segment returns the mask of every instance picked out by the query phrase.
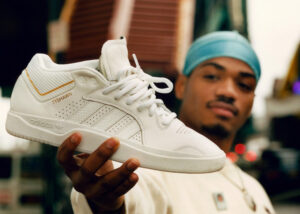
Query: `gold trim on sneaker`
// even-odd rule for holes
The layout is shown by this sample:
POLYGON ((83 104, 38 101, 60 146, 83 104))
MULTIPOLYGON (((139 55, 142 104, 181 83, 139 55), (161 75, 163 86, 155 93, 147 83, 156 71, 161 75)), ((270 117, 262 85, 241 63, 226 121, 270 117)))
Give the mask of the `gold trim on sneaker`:
POLYGON ((42 93, 40 92, 33 82, 28 73, 27 69, 25 69, 25 72, 29 80, 33 87, 40 96, 44 96, 61 88, 74 82, 74 80, 70 81, 59 86, 46 92, 42 93))

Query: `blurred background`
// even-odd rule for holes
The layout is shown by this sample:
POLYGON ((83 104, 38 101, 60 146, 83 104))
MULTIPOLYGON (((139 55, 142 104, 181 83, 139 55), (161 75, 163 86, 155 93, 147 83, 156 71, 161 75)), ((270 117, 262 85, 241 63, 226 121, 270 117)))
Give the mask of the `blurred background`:
MULTIPOLYGON (((173 81, 181 70, 188 47, 194 39, 209 32, 220 30, 236 30, 249 39, 261 60, 262 76, 256 91, 256 98, 252 115, 240 131, 228 156, 242 168, 260 181, 269 195, 278 214, 300 214, 300 65, 300 1, 296 0, 248 0, 93 0, 35 0, 25 1, 11 0, 0 2, 0 59, 2 64, 0 83, 0 213, 47 214, 72 213, 69 197, 71 184, 56 161, 56 148, 50 146, 15 138, 6 133, 4 125, 9 106, 9 99, 14 83, 33 55, 38 52, 49 54, 58 64, 98 58, 100 54, 102 44, 108 39, 114 39, 126 35, 130 55, 135 52, 144 71, 157 76, 166 76, 173 81)), ((177 111, 180 104, 173 94, 161 96, 170 109, 177 111)))

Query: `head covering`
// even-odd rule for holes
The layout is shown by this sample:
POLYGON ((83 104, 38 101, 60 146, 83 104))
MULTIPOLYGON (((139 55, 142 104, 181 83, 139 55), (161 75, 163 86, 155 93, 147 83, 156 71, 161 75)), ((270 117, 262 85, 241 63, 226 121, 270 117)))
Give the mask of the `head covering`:
POLYGON ((189 76, 196 67, 201 63, 207 60, 218 57, 231 57, 242 61, 249 65, 253 71, 258 82, 261 72, 260 63, 258 58, 255 52, 249 43, 248 40, 235 31, 219 31, 217 32, 213 32, 201 37, 194 41, 189 50, 186 57, 183 73, 184 75, 189 76))

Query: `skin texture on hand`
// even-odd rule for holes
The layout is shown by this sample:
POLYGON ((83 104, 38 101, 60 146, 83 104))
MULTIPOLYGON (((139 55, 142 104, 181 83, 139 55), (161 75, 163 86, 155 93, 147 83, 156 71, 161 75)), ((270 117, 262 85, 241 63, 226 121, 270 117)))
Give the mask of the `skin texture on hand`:
POLYGON ((102 143, 94 152, 90 154, 82 153, 78 155, 74 155, 75 150, 81 141, 81 135, 78 133, 74 133, 62 143, 58 150, 57 159, 67 175, 71 180, 75 189, 85 195, 94 213, 124 213, 125 209, 124 202, 124 194, 128 192, 138 181, 138 177, 134 172, 140 165, 139 160, 131 158, 124 163, 118 168, 114 169, 112 162, 109 159, 118 148, 120 144, 118 140, 119 139, 111 138, 102 143))

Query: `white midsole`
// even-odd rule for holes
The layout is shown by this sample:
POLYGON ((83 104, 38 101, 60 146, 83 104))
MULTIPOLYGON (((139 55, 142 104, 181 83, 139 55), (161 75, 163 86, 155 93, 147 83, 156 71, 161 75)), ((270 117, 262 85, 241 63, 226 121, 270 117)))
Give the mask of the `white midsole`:
MULTIPOLYGON (((7 132, 15 136, 52 145, 57 147, 61 145, 62 142, 74 132, 79 132, 82 136, 82 141, 78 147, 78 151, 89 153, 93 152, 102 142, 113 136, 108 136, 107 134, 89 127, 67 121, 59 121, 47 118, 42 118, 37 116, 14 112, 10 111, 7 116, 6 126, 7 132)), ((194 173, 201 173, 217 171, 222 168, 224 164, 225 156, 213 157, 201 157, 194 155, 187 156, 186 154, 155 149, 142 145, 129 143, 128 141, 121 139, 120 142, 120 146, 116 153, 110 159, 120 162, 124 162, 128 159, 133 157, 138 159, 141 163, 141 167, 173 172, 194 173)))

